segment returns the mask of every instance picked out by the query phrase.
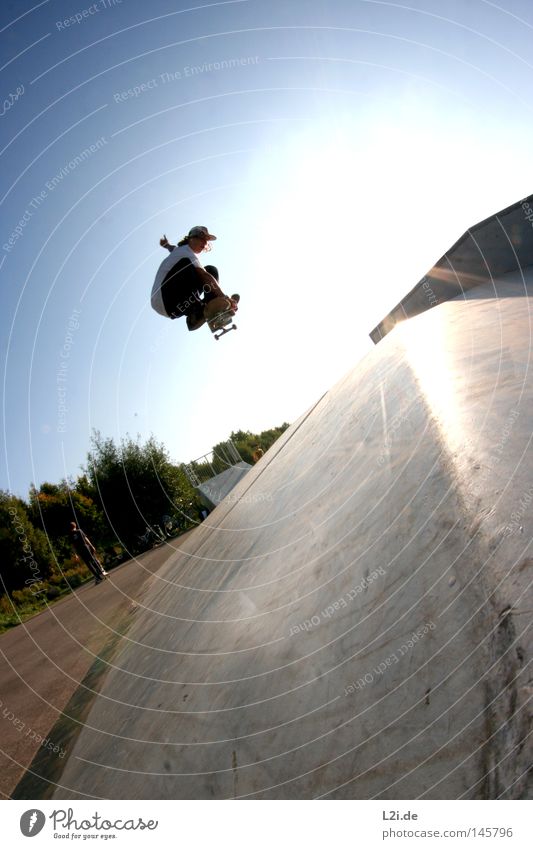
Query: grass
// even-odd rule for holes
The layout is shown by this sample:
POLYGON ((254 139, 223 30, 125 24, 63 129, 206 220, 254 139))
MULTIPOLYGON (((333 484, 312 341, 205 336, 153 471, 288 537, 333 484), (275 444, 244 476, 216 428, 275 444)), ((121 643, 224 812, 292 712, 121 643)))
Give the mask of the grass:
MULTIPOLYGON (((61 571, 53 572, 47 580, 36 583, 32 586, 0 595, 0 634, 24 622, 44 610, 49 606, 67 595, 74 589, 83 584, 93 580, 93 576, 89 572, 88 568, 72 557, 63 562, 61 571)), ((105 561, 107 570, 130 558, 125 549, 116 546, 108 553, 115 556, 105 561)), ((180 536, 192 528, 187 527, 174 534, 173 538, 180 536)))
POLYGON ((20 624, 45 609, 51 604, 69 594, 75 588, 88 581, 93 579, 86 568, 75 564, 65 570, 60 574, 52 574, 48 580, 35 583, 32 587, 28 587, 0 596, 0 634, 20 624))

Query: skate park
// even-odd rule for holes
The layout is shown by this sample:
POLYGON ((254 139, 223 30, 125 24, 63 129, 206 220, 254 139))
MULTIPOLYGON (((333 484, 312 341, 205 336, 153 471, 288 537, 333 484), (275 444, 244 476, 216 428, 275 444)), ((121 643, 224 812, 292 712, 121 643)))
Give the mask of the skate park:
POLYGON ((49 735, 64 742, 68 755, 51 775, 41 757, 19 782, 14 798, 100 799, 518 799, 531 797, 531 596, 533 520, 531 326, 533 287, 533 199, 533 195, 469 229, 370 334, 376 347, 296 421, 183 543, 173 549, 139 594, 107 656, 96 661, 100 673, 84 685, 83 720, 65 711, 49 735))

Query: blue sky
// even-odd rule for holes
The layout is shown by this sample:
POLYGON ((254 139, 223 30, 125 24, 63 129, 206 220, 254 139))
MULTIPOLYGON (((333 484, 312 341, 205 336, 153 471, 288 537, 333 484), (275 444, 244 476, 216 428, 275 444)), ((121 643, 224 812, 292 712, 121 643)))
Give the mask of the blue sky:
POLYGON ((372 348, 367 333, 468 227, 533 191, 530 160, 533 75, 530 46, 533 33, 533 6, 526 1, 396 2, 292 0, 240 0, 209 4, 129 1, 2 3, 1 228, 0 245, 3 430, 0 486, 26 496, 29 484, 79 474, 94 427, 109 437, 156 435, 175 460, 192 460, 235 429, 260 430, 297 417, 372 348), (242 294, 237 330, 216 344, 206 329, 188 334, 183 321, 169 322, 151 310, 148 295, 163 252, 157 241, 164 232, 173 242, 199 223, 219 236, 211 254, 200 259, 218 265, 224 290, 242 294))

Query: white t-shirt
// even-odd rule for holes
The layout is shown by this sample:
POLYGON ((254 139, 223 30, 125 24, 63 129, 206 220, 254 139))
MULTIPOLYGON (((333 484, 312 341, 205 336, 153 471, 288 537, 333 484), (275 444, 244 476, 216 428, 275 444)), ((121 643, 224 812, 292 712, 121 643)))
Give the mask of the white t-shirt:
POLYGON ((187 245, 180 247, 175 247, 163 261, 160 266, 156 274, 151 294, 151 307, 158 313, 168 318, 168 314, 165 309, 161 292, 161 288, 163 281, 168 273, 181 259, 186 258, 190 260, 192 264, 202 269, 203 267, 194 251, 187 245))

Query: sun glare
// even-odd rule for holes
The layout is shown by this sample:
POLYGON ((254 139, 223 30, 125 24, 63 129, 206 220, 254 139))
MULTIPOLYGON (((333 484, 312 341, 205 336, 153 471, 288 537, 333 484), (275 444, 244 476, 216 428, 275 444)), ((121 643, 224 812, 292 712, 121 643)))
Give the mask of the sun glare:
POLYGON ((445 304, 441 306, 401 324, 397 329, 403 344, 406 357, 412 368, 422 391, 425 401, 430 409, 446 443, 451 449, 453 454, 464 442, 464 423, 459 414, 453 360, 449 352, 450 347, 449 330, 449 315, 445 315, 443 308, 445 304))

